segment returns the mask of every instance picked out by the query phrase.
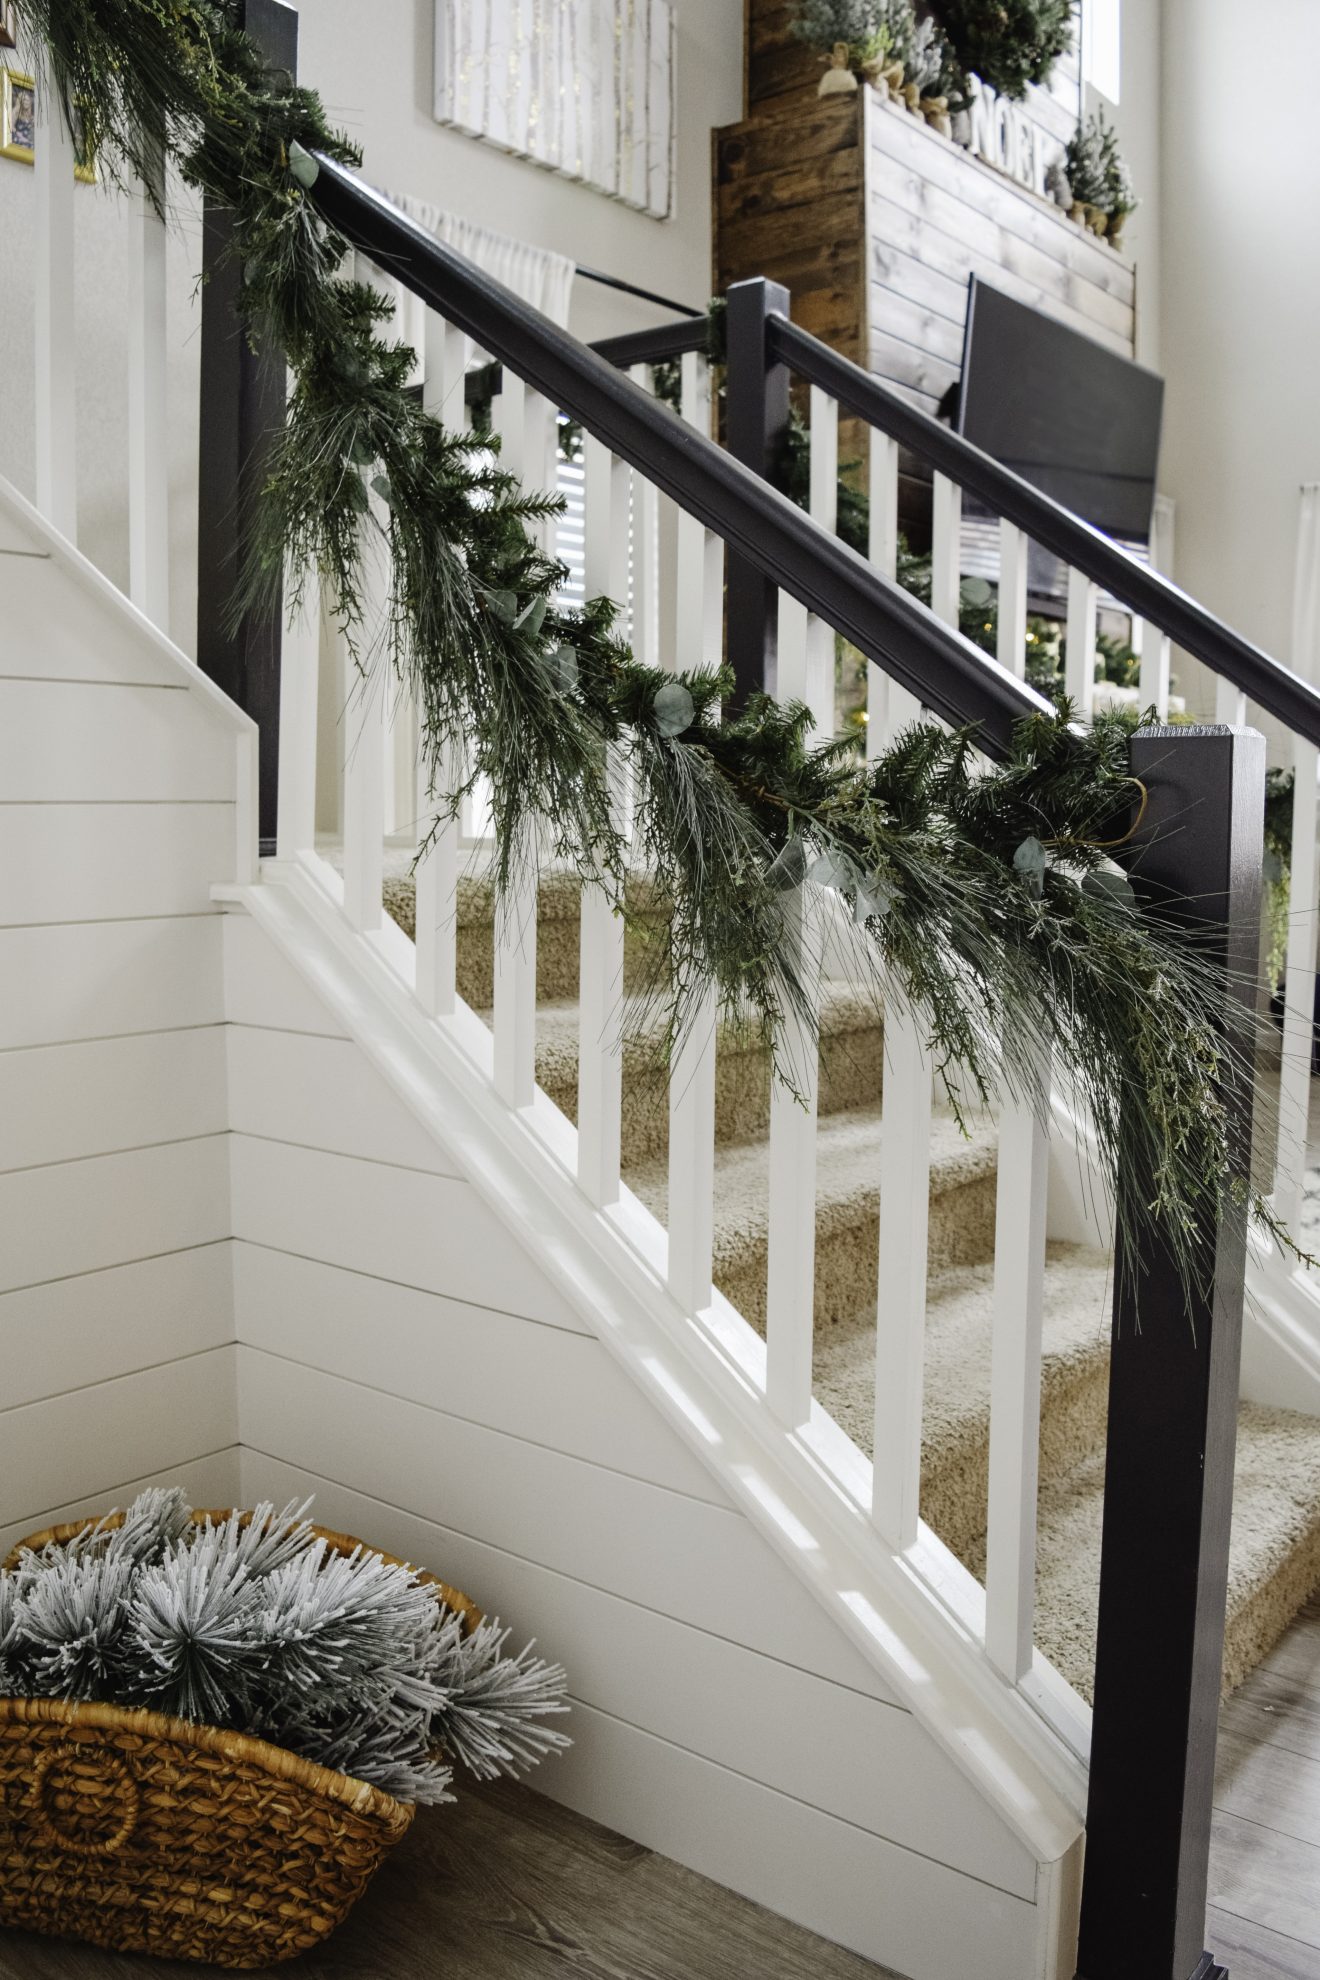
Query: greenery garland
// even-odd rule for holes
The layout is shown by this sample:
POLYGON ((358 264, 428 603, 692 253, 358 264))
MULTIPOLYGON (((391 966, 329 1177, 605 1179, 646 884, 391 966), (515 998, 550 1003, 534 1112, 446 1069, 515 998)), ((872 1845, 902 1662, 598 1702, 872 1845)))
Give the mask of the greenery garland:
MULTIPOLYGON (((357 152, 328 127, 316 96, 267 71, 223 0, 23 0, 22 29, 42 47, 65 104, 79 103, 104 169, 148 180, 161 148, 191 186, 229 209, 248 334, 288 359, 296 384, 259 507, 251 588, 311 569, 328 585, 362 672, 388 670, 418 699, 437 807, 450 813, 477 777, 490 779, 500 887, 537 858, 569 866, 626 912, 625 869, 636 859, 669 911, 653 974, 673 1038, 708 985, 727 1016, 760 1025, 788 1069, 784 1019, 811 1014, 792 904, 803 876, 832 885, 856 921, 859 968, 873 971, 889 1003, 913 1010, 953 1098, 1023 1092, 1041 1107, 1040 1051, 1051 1048, 1092 1120, 1107 1176, 1133 1179, 1190 1281, 1210 1269, 1198 1234, 1226 1197, 1248 1190, 1224 1130, 1221 1078, 1249 1065, 1249 1042, 1225 1035, 1219 975, 1171 918, 1141 910, 1108 858, 1136 798, 1128 765, 1129 722, 1110 716, 1082 732, 1067 711, 1021 723, 1007 764, 983 770, 972 736, 918 723, 866 767, 846 740, 810 747, 806 710, 757 697, 735 720, 718 720, 731 683, 722 673, 661 673, 639 665, 618 637, 609 600, 568 611, 557 599, 563 571, 538 545, 533 527, 555 504, 522 492, 485 442, 444 432, 407 390, 413 354, 381 333, 388 310, 369 288, 340 279, 345 246, 306 196, 318 173, 313 151, 353 164, 357 152), (392 563, 389 624, 381 640, 367 626, 363 560, 385 547, 392 563), (620 762, 634 786, 634 844, 624 842, 612 802, 620 762), (469 770, 462 790, 443 784, 443 766, 461 740, 469 770)), ((1122 1216, 1137 1198, 1128 1187, 1116 1193, 1122 1216)))

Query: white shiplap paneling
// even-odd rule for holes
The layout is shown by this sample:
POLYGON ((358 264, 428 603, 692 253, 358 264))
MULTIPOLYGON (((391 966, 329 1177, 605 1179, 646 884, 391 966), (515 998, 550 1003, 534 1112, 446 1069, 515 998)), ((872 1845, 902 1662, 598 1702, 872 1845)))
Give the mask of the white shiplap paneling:
POLYGON ((226 1132, 225 1029, 209 1026, 37 1047, 0 1053, 0 1172, 73 1160, 163 1142, 182 1141, 226 1132))
MULTIPOLYGON (((199 1452, 232 1446, 238 1439, 232 1345, 173 1360, 154 1368, 77 1388, 0 1413, 0 1520, 7 1524, 27 1517, 31 1524, 44 1507, 76 1497, 93 1498, 122 1479, 184 1463, 199 1452)), ((54 1381, 76 1382, 79 1367, 75 1358, 52 1370, 54 1381)))
POLYGON ((196 914, 134 921, 93 922, 0 929, 0 1051, 220 1023, 224 1015, 220 920, 207 909, 196 914))
POLYGON ((179 1357, 197 1355, 234 1339, 230 1241, 224 1240, 0 1294, 0 1340, 3 1344, 4 1372, 0 1394, 6 1409, 38 1400, 62 1388, 96 1384, 179 1357))

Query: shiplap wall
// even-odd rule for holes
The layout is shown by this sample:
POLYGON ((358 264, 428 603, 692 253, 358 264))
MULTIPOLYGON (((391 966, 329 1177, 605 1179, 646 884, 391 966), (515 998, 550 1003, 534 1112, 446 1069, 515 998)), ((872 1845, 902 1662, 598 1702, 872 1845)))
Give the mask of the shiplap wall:
POLYGON ((574 1751, 538 1773, 542 1790, 918 1980, 977 1972, 992 1980, 1020 1980, 1036 1971, 1036 1865, 722 1493, 718 1483, 658 1417, 459 1173, 459 1164, 422 1129, 252 920, 238 913, 224 923, 242 1497, 315 1494, 320 1517, 437 1569, 568 1665, 575 1702, 574 1751))
POLYGON ((185 1482, 198 1504, 229 1502, 238 1484, 220 919, 208 900, 211 883, 234 870, 234 738, 143 637, 113 618, 13 520, 0 510, 0 1392, 0 1552, 30 1529, 123 1499, 139 1484, 162 1477, 185 1482))

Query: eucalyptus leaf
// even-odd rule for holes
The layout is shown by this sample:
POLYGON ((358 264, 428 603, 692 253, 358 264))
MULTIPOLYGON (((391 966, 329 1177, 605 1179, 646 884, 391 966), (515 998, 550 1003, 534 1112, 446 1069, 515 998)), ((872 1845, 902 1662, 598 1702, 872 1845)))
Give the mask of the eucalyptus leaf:
POLYGON ((1043 884, 1047 861, 1044 849, 1039 839, 1030 835, 1019 844, 1014 854, 1014 869, 1027 887, 1038 899, 1043 893, 1043 884))
POLYGON ((831 848, 819 857, 810 868, 808 878, 817 886, 844 891, 856 886, 858 877, 854 864, 843 854, 831 848))
POLYGON ((548 601, 543 595, 537 594, 532 597, 527 604, 518 614, 514 621, 515 629, 525 629, 530 636, 535 636, 540 630, 545 619, 548 608, 548 601))
POLYGON ((557 647, 550 656, 550 665, 560 688, 566 692, 571 692, 577 688, 579 680, 579 663, 576 649, 569 644, 563 643, 557 647))
POLYGON ((800 886, 806 878, 807 866, 807 855, 803 839, 794 835, 788 839, 766 869, 765 879, 774 891, 788 892, 800 886))
POLYGON ((310 189, 316 182, 320 174, 319 162, 300 144, 295 140, 288 145, 288 168, 290 175, 298 185, 305 189, 310 189))
POLYGON ((657 690, 652 703, 653 714, 658 732, 662 737, 673 738, 684 733, 691 725, 695 716, 695 704, 691 693, 680 681, 670 680, 657 690))
POLYGON ((504 589, 497 589, 488 593, 488 601, 490 609, 494 615, 505 624, 512 626, 517 622, 519 610, 517 594, 512 591, 504 589))
POLYGON ((393 508, 393 489, 388 477, 383 474, 377 474, 372 478, 371 485, 373 491, 388 508, 393 508))
POLYGON ((1082 892, 1096 898, 1104 898, 1124 907, 1135 910, 1137 904, 1135 893, 1127 876, 1115 868, 1099 868, 1086 874, 1082 882, 1082 892))

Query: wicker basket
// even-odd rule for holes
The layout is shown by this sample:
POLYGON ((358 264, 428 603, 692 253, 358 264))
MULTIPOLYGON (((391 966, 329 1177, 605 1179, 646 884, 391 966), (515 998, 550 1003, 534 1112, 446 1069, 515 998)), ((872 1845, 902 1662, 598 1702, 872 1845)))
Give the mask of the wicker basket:
MULTIPOLYGON (((322 1941, 341 1922, 414 1817, 413 1805, 258 1739, 146 1711, 44 1699, 0 1699, 0 1924, 87 1941, 107 1948, 210 1963, 232 1969, 260 1968, 293 1958, 322 1941)), ((474 1628, 481 1615, 469 1599, 427 1574, 440 1599, 474 1628)), ((23 1546, 69 1541, 93 1522, 81 1521, 30 1536, 23 1546)), ((317 1527, 336 1552, 350 1552, 360 1542, 317 1527)))

